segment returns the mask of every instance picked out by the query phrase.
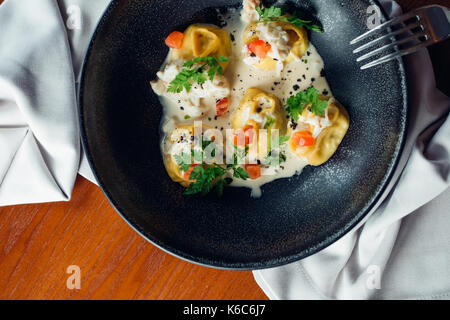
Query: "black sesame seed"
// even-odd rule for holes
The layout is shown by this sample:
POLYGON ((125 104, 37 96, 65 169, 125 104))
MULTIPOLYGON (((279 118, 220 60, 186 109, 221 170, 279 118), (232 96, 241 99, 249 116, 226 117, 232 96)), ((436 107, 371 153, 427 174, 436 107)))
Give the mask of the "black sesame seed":
POLYGON ((294 85, 293 88, 296 92, 297 91, 301 88, 297 85, 294 85))
POLYGON ((311 78, 311 81, 314 82, 315 80, 315 78, 311 78))
POLYGON ((298 125, 292 118, 291 120, 290 126, 294 131, 297 127, 298 125))

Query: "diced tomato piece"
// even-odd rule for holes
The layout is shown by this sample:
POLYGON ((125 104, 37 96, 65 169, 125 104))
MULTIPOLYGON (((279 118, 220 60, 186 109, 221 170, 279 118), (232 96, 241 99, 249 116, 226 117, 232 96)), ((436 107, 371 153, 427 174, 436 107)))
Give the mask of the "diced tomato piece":
POLYGON ((292 136, 291 140, 293 144, 299 147, 304 147, 311 146, 315 144, 315 140, 311 133, 308 131, 298 131, 300 132, 295 132, 292 136))
POLYGON ((262 59, 266 57, 268 53, 271 49, 271 45, 268 43, 262 40, 255 40, 248 45, 248 49, 258 57, 262 59))
POLYGON ((254 180, 259 178, 260 176, 261 178, 261 166, 257 164, 248 164, 244 166, 246 171, 249 173, 251 179, 254 180))
POLYGON ((225 98, 223 99, 222 99, 216 103, 216 112, 217 116, 221 116, 228 110, 229 102, 229 98, 225 98))
POLYGON ((249 126, 244 129, 245 139, 246 144, 248 145, 253 143, 254 136, 255 132, 255 129, 253 127, 249 126))
POLYGON ((166 45, 171 48, 176 49, 181 49, 182 45, 183 45, 184 35, 182 32, 177 31, 173 31, 165 40, 166 45))
POLYGON ((245 145, 249 145, 253 142, 255 131, 253 127, 249 126, 244 129, 244 137, 242 137, 242 133, 234 136, 234 144, 235 146, 242 145, 245 138, 245 145))
POLYGON ((194 164, 190 166, 189 170, 184 173, 183 177, 186 181, 190 182, 194 182, 197 180, 192 180, 191 181, 190 176, 194 169, 198 164, 194 164))

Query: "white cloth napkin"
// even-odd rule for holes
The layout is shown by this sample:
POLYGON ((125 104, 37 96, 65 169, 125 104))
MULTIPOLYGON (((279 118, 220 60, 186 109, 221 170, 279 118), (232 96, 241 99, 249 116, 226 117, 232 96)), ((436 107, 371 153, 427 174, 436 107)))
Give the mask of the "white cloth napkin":
MULTIPOLYGON (((450 100, 436 90, 429 54, 425 50, 407 59, 411 116, 407 142, 401 166, 406 166, 395 188, 387 196, 384 202, 362 223, 339 241, 322 251, 299 262, 282 267, 254 272, 255 279, 271 299, 360 299, 373 298, 386 299, 409 298, 450 298, 450 198, 449 183, 450 123, 446 116, 450 108, 450 100)), ((76 108, 75 87, 86 48, 92 33, 109 0, 6 0, 0 7, 0 205, 69 200, 77 172, 95 181, 80 148, 76 108)), ((385 0, 385 8, 393 15, 399 14, 399 8, 393 1, 385 0)))
POLYGON ((0 206, 16 204, 69 200, 78 170, 92 181, 93 176, 85 160, 81 161, 80 141, 76 111, 76 87, 75 83, 89 39, 98 20, 109 1, 105 0, 86 1, 76 0, 53 1, 49 0, 6 0, 0 7, 0 206))
MULTIPOLYGON (((397 171, 397 185, 386 194, 383 202, 360 224, 340 240, 318 253, 300 261, 282 267, 258 271, 254 271, 254 278, 270 299, 450 299, 450 191, 449 187, 450 155, 450 121, 448 114, 450 107, 450 99, 437 90, 431 63, 427 50, 422 51, 406 58, 410 100, 410 120, 406 145, 400 167, 405 166, 403 172, 397 171)), ((382 1, 386 10, 392 17, 401 14, 400 7, 392 1, 382 1)))

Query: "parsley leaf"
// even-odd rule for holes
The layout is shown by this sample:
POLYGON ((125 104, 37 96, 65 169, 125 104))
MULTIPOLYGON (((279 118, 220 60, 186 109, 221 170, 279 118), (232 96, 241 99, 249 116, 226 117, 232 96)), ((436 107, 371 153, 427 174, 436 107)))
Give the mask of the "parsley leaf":
POLYGON ((282 8, 278 8, 273 6, 266 8, 262 6, 258 6, 260 7, 255 8, 258 13, 260 17, 259 23, 260 22, 282 21, 285 22, 290 23, 294 25, 299 28, 304 27, 311 30, 315 32, 323 33, 324 32, 322 27, 316 24, 311 22, 313 21, 300 19, 295 13, 289 16, 286 16, 282 8))
POLYGON ((300 116, 305 108, 309 107, 312 113, 317 114, 315 115, 323 116, 328 105, 328 101, 323 101, 319 99, 319 93, 317 89, 313 88, 308 89, 298 93, 294 96, 289 97, 286 102, 286 109, 291 118, 295 121, 298 121, 299 116, 300 116))
POLYGON ((180 93, 185 89, 188 93, 192 87, 193 81, 202 84, 208 80, 204 74, 205 68, 208 67, 207 75, 209 80, 213 80, 216 74, 223 75, 223 69, 220 63, 227 62, 231 59, 228 57, 221 56, 217 58, 215 57, 197 57, 192 60, 187 60, 184 64, 182 69, 175 78, 175 79, 171 81, 167 89, 167 92, 176 93, 180 93), (199 64, 202 64, 196 68, 195 66, 199 64))
POLYGON ((277 166, 282 163, 286 162, 287 158, 287 156, 282 152, 272 154, 272 152, 269 152, 266 157, 264 161, 265 163, 266 164, 270 166, 277 166))
POLYGON ((233 167, 233 175, 235 178, 239 178, 245 180, 249 179, 250 177, 249 173, 243 168, 241 167, 233 167))
POLYGON ((184 172, 187 172, 190 168, 191 164, 189 164, 190 162, 190 156, 183 153, 181 154, 183 155, 174 155, 174 157, 176 161, 179 166, 179 169, 184 172))
MULTIPOLYGON (((287 158, 287 157, 284 152, 280 151, 279 150, 278 154, 274 153, 272 156, 272 150, 268 152, 268 153, 264 160, 264 163, 270 166, 276 166, 284 162, 286 162, 287 158)), ((279 136, 279 148, 283 145, 288 142, 291 136, 289 135, 285 135, 287 136, 279 136)))
POLYGON ((266 124, 265 122, 264 129, 266 129, 267 130, 273 128, 271 127, 275 124, 276 120, 272 117, 268 116, 270 117, 267 117, 266 124))
MULTIPOLYGON (((249 173, 242 167, 238 166, 238 157, 245 156, 249 150, 247 146, 241 153, 237 155, 235 154, 234 164, 225 166, 216 164, 208 165, 195 165, 188 179, 192 181, 183 194, 188 195, 200 194, 204 196, 216 188, 217 195, 221 196, 223 193, 224 186, 230 184, 229 179, 225 177, 229 171, 234 178, 246 180, 250 178, 249 173)), ((182 172, 186 172, 192 168, 191 155, 183 153, 180 155, 173 155, 182 172)), ((213 143, 211 140, 202 140, 202 150, 195 152, 192 149, 191 152, 195 159, 199 160, 204 158, 204 152, 207 147, 213 143)))

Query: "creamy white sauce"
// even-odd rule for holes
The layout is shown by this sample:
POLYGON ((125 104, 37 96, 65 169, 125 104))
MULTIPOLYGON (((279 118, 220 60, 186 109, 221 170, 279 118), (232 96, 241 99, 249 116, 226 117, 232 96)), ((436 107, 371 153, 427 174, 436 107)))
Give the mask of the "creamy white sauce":
POLYGON ((259 6, 261 4, 261 0, 243 0, 243 8, 241 12, 241 20, 247 24, 258 21, 259 19, 259 15, 256 11, 255 8, 259 6))
MULTIPOLYGON (((323 74, 324 63, 314 45, 310 45, 304 57, 285 64, 279 74, 277 70, 269 71, 261 71, 243 61, 248 58, 244 50, 243 33, 249 19, 253 19, 250 13, 241 16, 238 11, 234 10, 223 16, 226 22, 224 29, 231 33, 233 54, 224 76, 227 80, 230 90, 229 94, 230 100, 229 111, 221 117, 216 117, 216 99, 205 97, 202 102, 202 106, 198 112, 190 112, 184 100, 170 99, 165 95, 160 96, 161 101, 164 111, 161 130, 163 135, 161 142, 162 152, 167 154, 171 148, 165 144, 166 136, 172 132, 175 124, 193 124, 193 118, 185 119, 186 114, 202 120, 203 124, 219 130, 226 136, 226 130, 231 128, 231 118, 248 88, 255 87, 277 96, 283 106, 289 97, 312 86, 316 88, 319 92, 332 98, 331 90, 323 74)), ((308 165, 306 159, 301 159, 293 153, 287 143, 279 149, 286 154, 286 162, 281 163, 279 167, 262 168, 262 177, 255 180, 249 180, 233 179, 231 187, 244 187, 251 188, 251 197, 261 197, 261 186, 280 178, 288 178, 301 173, 304 167, 308 165)), ((321 120, 320 126, 318 126, 318 118, 306 119, 301 118, 299 120, 316 125, 316 129, 313 133, 314 137, 318 136, 323 129, 329 124, 327 118, 321 120)), ((296 130, 301 130, 307 124, 299 124, 296 130)))

